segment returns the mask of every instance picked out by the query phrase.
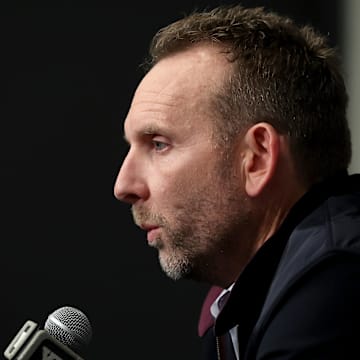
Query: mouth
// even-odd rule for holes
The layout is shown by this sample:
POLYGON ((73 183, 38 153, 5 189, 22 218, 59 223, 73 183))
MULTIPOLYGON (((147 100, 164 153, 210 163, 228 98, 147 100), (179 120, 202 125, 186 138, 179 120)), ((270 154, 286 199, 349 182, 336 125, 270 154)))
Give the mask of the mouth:
POLYGON ((140 224, 140 228, 143 230, 147 232, 147 240, 149 244, 154 244, 157 238, 158 239, 159 237, 159 230, 160 230, 159 226, 153 225, 140 224))

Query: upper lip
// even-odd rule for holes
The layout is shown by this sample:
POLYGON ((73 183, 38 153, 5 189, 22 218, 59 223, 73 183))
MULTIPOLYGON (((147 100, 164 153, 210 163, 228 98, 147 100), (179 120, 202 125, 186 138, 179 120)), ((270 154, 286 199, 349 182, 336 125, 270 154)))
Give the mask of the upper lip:
POLYGON ((142 230, 149 231, 158 227, 157 225, 147 224, 140 224, 140 227, 142 230))

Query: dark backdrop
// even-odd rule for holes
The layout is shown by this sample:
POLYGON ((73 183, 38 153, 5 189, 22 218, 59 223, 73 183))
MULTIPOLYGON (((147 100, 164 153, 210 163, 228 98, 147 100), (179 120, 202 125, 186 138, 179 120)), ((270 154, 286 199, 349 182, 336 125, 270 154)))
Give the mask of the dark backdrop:
MULTIPOLYGON (((7 2, 0 8, 1 51, 0 93, 1 179, 1 268, 0 347, 1 353, 25 321, 29 318, 43 326, 48 314, 63 305, 76 306, 87 314, 93 326, 94 334, 86 359, 119 359, 127 357, 134 359, 198 359, 200 352, 200 344, 196 333, 198 314, 207 286, 188 281, 172 282, 162 273, 158 264, 156 251, 147 247, 145 236, 132 223, 129 207, 116 201, 112 192, 114 181, 126 149, 122 139, 122 124, 134 90, 142 75, 139 65, 145 56, 151 36, 160 27, 194 9, 219 4, 215 1, 193 1, 161 2, 157 0, 141 4, 137 2, 120 3, 88 2, 85 7, 73 2, 46 2, 42 4, 7 2)), ((264 5, 280 12, 289 14, 302 23, 311 23, 328 35, 333 43, 339 43, 339 9, 336 1, 243 1, 244 5, 264 5)))

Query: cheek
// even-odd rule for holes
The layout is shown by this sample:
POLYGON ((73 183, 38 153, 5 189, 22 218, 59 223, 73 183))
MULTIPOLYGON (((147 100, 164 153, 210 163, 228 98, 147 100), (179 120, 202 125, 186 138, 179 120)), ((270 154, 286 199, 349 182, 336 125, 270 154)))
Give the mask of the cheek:
POLYGON ((219 174, 214 168, 214 161, 208 158, 203 158, 187 157, 186 159, 179 157, 171 162, 162 163, 153 173, 153 175, 149 181, 150 190, 152 193, 154 201, 160 201, 166 208, 166 202, 176 205, 178 202, 180 206, 185 201, 192 200, 191 197, 197 197, 203 194, 208 194, 210 188, 215 186, 219 181, 219 174))
POLYGON ((157 171, 156 175, 153 177, 149 183, 154 192, 159 196, 172 197, 175 193, 186 191, 193 181, 193 176, 190 174, 193 172, 190 167, 186 167, 176 168, 172 165, 169 165, 166 171, 157 171))
POLYGON ((156 180, 154 179, 149 185, 151 193, 151 202, 158 210, 163 211, 167 208, 171 208, 180 201, 183 197, 184 193, 188 191, 189 185, 188 180, 183 178, 179 176, 174 176, 174 174, 169 174, 161 177, 156 180))
POLYGON ((199 189, 202 189, 209 184, 209 171, 206 171, 204 168, 200 169, 198 167, 190 168, 190 167, 180 173, 176 178, 173 184, 174 188, 174 191, 184 195, 189 193, 198 192, 199 189))
POLYGON ((169 219, 173 217, 172 214, 175 214, 179 211, 183 211, 192 205, 193 201, 199 198, 199 188, 203 189, 204 188, 201 183, 203 179, 192 176, 190 172, 183 171, 179 174, 172 174, 164 177, 161 182, 156 183, 153 184, 152 205, 163 215, 169 219))

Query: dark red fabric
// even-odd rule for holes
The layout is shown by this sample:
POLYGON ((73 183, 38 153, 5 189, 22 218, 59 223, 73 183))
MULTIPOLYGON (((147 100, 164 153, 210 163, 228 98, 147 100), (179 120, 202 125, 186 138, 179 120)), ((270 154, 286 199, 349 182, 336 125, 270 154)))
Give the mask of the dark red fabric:
POLYGON ((223 290, 223 288, 216 286, 212 286, 209 290, 204 300, 201 310, 198 325, 198 333, 201 338, 209 328, 214 324, 214 320, 211 314, 210 309, 210 308, 212 304, 218 296, 223 290))

